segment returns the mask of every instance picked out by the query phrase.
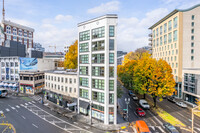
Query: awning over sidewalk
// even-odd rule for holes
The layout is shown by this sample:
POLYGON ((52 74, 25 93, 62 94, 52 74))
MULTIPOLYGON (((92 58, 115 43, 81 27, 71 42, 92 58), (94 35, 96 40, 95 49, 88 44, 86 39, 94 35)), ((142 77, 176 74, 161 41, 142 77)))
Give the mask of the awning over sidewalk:
POLYGON ((84 101, 79 100, 81 101, 79 101, 79 106, 85 109, 88 109, 89 105, 89 103, 84 101))

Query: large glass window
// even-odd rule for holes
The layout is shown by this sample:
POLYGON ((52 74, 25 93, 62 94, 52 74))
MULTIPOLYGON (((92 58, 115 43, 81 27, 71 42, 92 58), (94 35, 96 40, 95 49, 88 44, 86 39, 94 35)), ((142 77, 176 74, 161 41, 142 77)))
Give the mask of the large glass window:
POLYGON ((80 75, 88 75, 88 67, 84 66, 80 66, 80 75))
POLYGON ((177 30, 175 30, 173 34, 173 41, 177 41, 177 30))
POLYGON ((105 36, 105 27, 101 27, 99 28, 93 29, 92 32, 92 39, 100 38, 105 36))
POLYGON ((104 67, 92 67, 92 76, 104 76, 104 67))
POLYGON ((114 39, 109 39, 109 50, 114 50, 114 39))
POLYGON ((97 51, 104 50, 105 44, 104 40, 102 40, 100 41, 92 42, 92 51, 97 51))
POLYGON ((104 90, 104 80, 98 79, 92 79, 92 88, 94 88, 104 90))
POLYGON ((84 78, 80 77, 79 80, 81 81, 79 82, 81 87, 82 86, 88 87, 88 78, 84 78))
POLYGON ((109 26, 109 37, 114 37, 114 26, 109 26))
POLYGON ((88 55, 80 55, 80 60, 79 58, 80 63, 87 64, 85 63, 89 63, 88 55))
POLYGON ((98 92, 94 92, 93 90, 92 95, 92 100, 102 103, 104 103, 104 93, 98 92))
POLYGON ((114 77, 114 67, 109 67, 109 77, 114 77))
POLYGON ((114 53, 109 53, 109 62, 110 64, 114 64, 114 53))
POLYGON ((80 97, 88 99, 88 90, 84 89, 80 89, 80 97))
POLYGON ((162 35, 162 26, 160 26, 160 35, 162 35))
POLYGON ((177 28, 177 19, 179 18, 175 17, 173 22, 174 26, 174 28, 177 28))
POLYGON ((104 63, 104 54, 93 54, 92 57, 92 63, 104 63))
POLYGON ((109 90, 112 91, 114 90, 114 80, 109 80, 109 90))
POLYGON ((160 45, 162 45, 162 37, 160 37, 160 45))
POLYGON ((172 23, 171 19, 168 23, 168 30, 169 32, 172 28, 172 23))
POLYGON ((109 104, 114 104, 114 94, 109 94, 109 104))
POLYGON ((172 39, 172 33, 169 33, 168 36, 168 42, 171 43, 172 39))
POLYGON ((90 31, 88 30, 89 31, 84 31, 79 33, 79 41, 83 41, 90 40, 90 31))
POLYGON ((88 52, 89 47, 88 49, 88 43, 81 43, 79 48, 80 52, 88 52))
POLYGON ((164 35, 164 44, 168 43, 167 42, 167 35, 164 35))
POLYGON ((164 33, 168 32, 167 31, 167 23, 165 23, 164 26, 164 33))

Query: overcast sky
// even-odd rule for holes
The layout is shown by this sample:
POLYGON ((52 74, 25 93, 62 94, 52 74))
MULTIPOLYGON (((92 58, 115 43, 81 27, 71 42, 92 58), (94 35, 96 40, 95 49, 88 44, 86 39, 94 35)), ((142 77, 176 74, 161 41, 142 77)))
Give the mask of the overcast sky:
MULTIPOLYGON (((128 51, 133 51, 138 48, 148 45, 148 35, 150 32, 148 29, 150 26, 169 13, 175 9, 185 9, 200 3, 200 0, 111 0, 113 1, 107 0, 5 0, 5 5, 6 19, 21 24, 31 27, 35 29, 34 38, 34 42, 39 42, 45 47, 47 52, 50 51, 54 51, 54 49, 49 47, 49 45, 58 45, 57 51, 63 51, 63 47, 66 45, 70 45, 74 40, 78 38, 77 27, 77 23, 100 16, 105 14, 112 13, 118 14, 118 33, 117 38, 118 50, 128 51)), ((0 6, 2 6, 2 0, 0 1, 0 6)))

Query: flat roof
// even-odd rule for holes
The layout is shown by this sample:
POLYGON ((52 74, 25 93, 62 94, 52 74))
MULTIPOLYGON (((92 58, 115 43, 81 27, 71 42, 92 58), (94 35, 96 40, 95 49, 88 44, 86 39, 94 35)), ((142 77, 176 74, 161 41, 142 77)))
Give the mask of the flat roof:
POLYGON ((200 4, 196 4, 198 5, 195 5, 187 9, 176 9, 171 12, 163 18, 161 19, 153 25, 150 27, 148 28, 151 29, 152 29, 163 22, 164 21, 178 12, 184 12, 189 11, 200 6, 200 4))
POLYGON ((77 75, 77 70, 73 69, 71 71, 63 70, 54 70, 46 71, 45 73, 58 74, 71 75, 77 75))
POLYGON ((108 14, 98 17, 85 21, 78 23, 78 27, 86 24, 91 23, 95 21, 96 21, 106 18, 118 18, 117 14, 108 14))

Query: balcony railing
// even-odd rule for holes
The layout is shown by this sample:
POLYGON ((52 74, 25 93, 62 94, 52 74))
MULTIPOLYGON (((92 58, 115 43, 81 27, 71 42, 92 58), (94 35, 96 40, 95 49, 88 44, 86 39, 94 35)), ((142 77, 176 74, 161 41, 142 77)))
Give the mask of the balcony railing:
POLYGON ((151 33, 147 36, 152 37, 152 33, 151 33))

